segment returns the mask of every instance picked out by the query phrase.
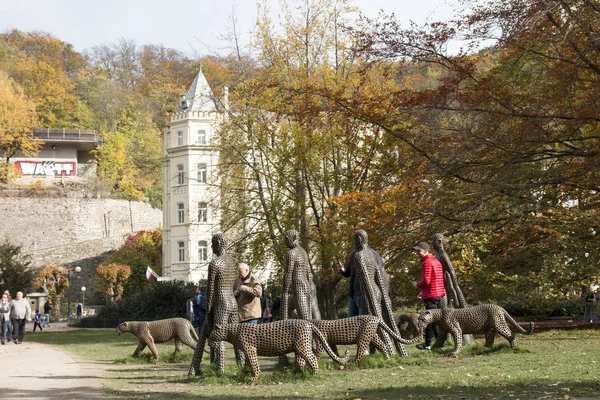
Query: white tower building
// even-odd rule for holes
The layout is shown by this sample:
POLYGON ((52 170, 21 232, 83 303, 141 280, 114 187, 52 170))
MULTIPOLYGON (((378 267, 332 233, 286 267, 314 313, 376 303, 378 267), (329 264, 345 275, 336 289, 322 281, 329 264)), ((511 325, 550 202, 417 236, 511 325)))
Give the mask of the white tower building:
POLYGON ((173 279, 194 282, 207 277, 207 266, 211 256, 211 237, 220 230, 219 199, 219 178, 217 172, 219 153, 216 143, 216 132, 224 114, 220 112, 214 95, 200 70, 186 96, 182 96, 179 111, 171 116, 170 125, 165 130, 164 141, 163 180, 163 276, 173 279))

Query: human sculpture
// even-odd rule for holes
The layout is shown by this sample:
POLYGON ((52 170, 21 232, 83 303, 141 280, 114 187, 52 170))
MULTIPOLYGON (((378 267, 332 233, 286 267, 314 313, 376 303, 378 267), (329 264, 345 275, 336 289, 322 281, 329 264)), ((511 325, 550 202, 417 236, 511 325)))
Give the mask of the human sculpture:
MULTIPOLYGON (((444 273, 444 284, 449 302, 455 308, 467 308, 463 293, 458 283, 457 276, 449 257, 444 248, 445 237, 440 233, 436 233, 432 239, 432 244, 435 251, 435 257, 439 260, 442 265, 444 273)), ((463 339, 466 343, 470 343, 473 339, 472 335, 468 334, 464 334, 463 339)))
POLYGON ((285 259, 285 270, 282 289, 281 306, 282 319, 284 320, 290 317, 289 313, 292 308, 296 311, 298 319, 312 319, 311 304, 313 279, 308 260, 308 256, 305 250, 300 246, 299 233, 295 230, 290 230, 285 233, 284 239, 286 246, 290 249, 287 253, 285 259))
POLYGON ((533 322, 530 322, 530 326, 528 330, 523 329, 502 307, 492 304, 484 304, 463 309, 444 308, 446 309, 432 309, 422 312, 419 317, 419 327, 422 334, 428 324, 434 323, 438 326, 440 333, 437 341, 435 342, 434 347, 443 347, 449 333, 454 338, 454 346, 453 355, 457 355, 462 350, 462 334, 473 334, 484 331, 486 340, 485 346, 490 347, 493 345, 496 333, 498 333, 509 341, 511 348, 515 349, 515 335, 509 326, 522 333, 527 334, 532 334, 534 327, 533 322))
MULTIPOLYGON (((361 288, 361 293, 360 314, 363 315, 367 314, 376 316, 381 318, 387 326, 391 328, 398 337, 400 336, 395 323, 392 311, 391 302, 385 288, 382 275, 375 255, 368 245, 368 236, 366 231, 359 229, 354 235, 356 276, 361 288)), ((389 348, 391 355, 395 354, 389 336, 384 332, 379 332, 380 336, 389 348)), ((402 356, 406 357, 408 354, 404 346, 401 342, 394 340, 395 347, 402 356)))
MULTIPOLYGON (((342 345, 357 344, 357 352, 351 363, 355 363, 361 360, 364 356, 370 345, 381 351, 388 360, 391 355, 386 345, 381 339, 379 334, 383 331, 405 345, 416 343, 422 337, 418 335, 410 340, 406 340, 397 335, 383 322, 381 318, 371 315, 361 315, 358 316, 334 320, 313 320, 311 321, 323 334, 327 341, 334 351, 337 351, 337 345, 342 345)), ((320 343, 314 343, 315 355, 320 359, 321 352, 320 343)))
POLYGON ((309 321, 297 319, 288 319, 264 324, 216 324, 209 337, 210 341, 227 341, 231 343, 246 356, 246 360, 252 370, 252 380, 257 380, 261 372, 257 356, 275 356, 295 352, 296 364, 302 368, 307 361, 314 375, 318 375, 318 360, 312 350, 313 342, 317 341, 327 352, 332 359, 344 366, 350 358, 346 350, 344 358, 340 358, 331 349, 322 333, 309 321))
MULTIPOLYGON (((218 233, 212 236, 212 244, 213 258, 208 265, 208 281, 206 293, 206 300, 205 321, 201 329, 198 342, 190 368, 189 375, 193 371, 198 376, 207 338, 216 324, 238 323, 238 306, 233 291, 234 285, 239 276, 232 259, 226 251, 227 242, 224 234, 218 233)), ((225 343, 215 342, 211 349, 211 356, 215 355, 214 360, 220 373, 224 372, 225 343)))
POLYGON ((159 354, 154 343, 163 343, 173 339, 175 340, 175 351, 180 352, 185 344, 189 347, 195 349, 197 345, 198 337, 190 321, 183 318, 171 318, 154 321, 130 321, 124 322, 117 326, 116 330, 119 335, 129 332, 138 338, 139 342, 137 347, 132 356, 137 357, 141 351, 148 347, 154 356, 156 362, 159 358, 159 354))
POLYGON ((447 295, 449 296, 454 308, 466 308, 466 303, 463 294, 459 286, 454 268, 444 248, 443 244, 445 240, 443 234, 437 232, 432 239, 432 244, 435 251, 435 257, 439 260, 443 267, 444 275, 444 281, 447 295))

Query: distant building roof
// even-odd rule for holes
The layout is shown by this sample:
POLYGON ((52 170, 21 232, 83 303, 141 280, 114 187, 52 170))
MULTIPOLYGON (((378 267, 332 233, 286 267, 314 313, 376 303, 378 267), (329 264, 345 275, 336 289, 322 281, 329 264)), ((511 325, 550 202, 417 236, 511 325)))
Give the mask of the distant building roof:
POLYGON ((183 96, 180 106, 179 111, 201 111, 212 112, 217 111, 217 107, 214 95, 206 79, 201 70, 200 70, 193 82, 186 96, 183 96))
POLYGON ((95 130, 66 129, 62 128, 35 128, 32 132, 32 137, 43 141, 46 143, 66 143, 73 144, 80 150, 92 150, 102 145, 102 141, 98 139, 97 135, 95 130))

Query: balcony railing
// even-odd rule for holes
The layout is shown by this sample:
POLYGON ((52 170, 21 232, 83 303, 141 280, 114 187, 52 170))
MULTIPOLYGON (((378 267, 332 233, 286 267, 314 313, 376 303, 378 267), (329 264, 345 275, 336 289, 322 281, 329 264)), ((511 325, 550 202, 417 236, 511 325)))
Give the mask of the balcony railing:
POLYGON ((96 131, 94 130, 67 129, 53 128, 35 128, 32 133, 33 138, 37 138, 43 140, 71 140, 90 141, 97 142, 97 138, 96 131))

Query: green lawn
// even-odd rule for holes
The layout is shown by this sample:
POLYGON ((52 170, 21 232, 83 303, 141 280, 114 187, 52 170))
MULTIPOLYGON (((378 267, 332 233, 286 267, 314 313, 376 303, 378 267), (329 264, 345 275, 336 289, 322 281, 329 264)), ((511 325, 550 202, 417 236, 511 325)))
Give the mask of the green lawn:
POLYGON ((292 366, 285 368, 277 367, 275 358, 261 358, 261 378, 258 383, 250 383, 247 371, 237 369, 230 350, 225 376, 218 376, 210 366, 206 367, 201 377, 186 377, 193 351, 187 348, 181 355, 173 356, 174 342, 158 345, 162 361, 154 365, 147 349, 142 359, 131 358, 138 339, 128 334, 119 337, 113 330, 74 330, 65 332, 46 332, 42 335, 29 335, 28 340, 51 344, 89 360, 114 362, 107 374, 105 389, 107 396, 128 399, 160 399, 233 398, 248 399, 263 398, 294 399, 315 398, 338 399, 543 399, 600 398, 600 331, 551 331, 528 336, 518 335, 519 350, 514 354, 504 339, 497 338, 496 345, 490 349, 483 347, 483 339, 477 339, 474 344, 466 345, 458 358, 449 356, 450 351, 420 352, 410 345, 408 357, 387 361, 380 357, 366 357, 360 365, 340 370, 336 365, 322 358, 320 376, 313 377, 309 372, 296 372, 292 366))

